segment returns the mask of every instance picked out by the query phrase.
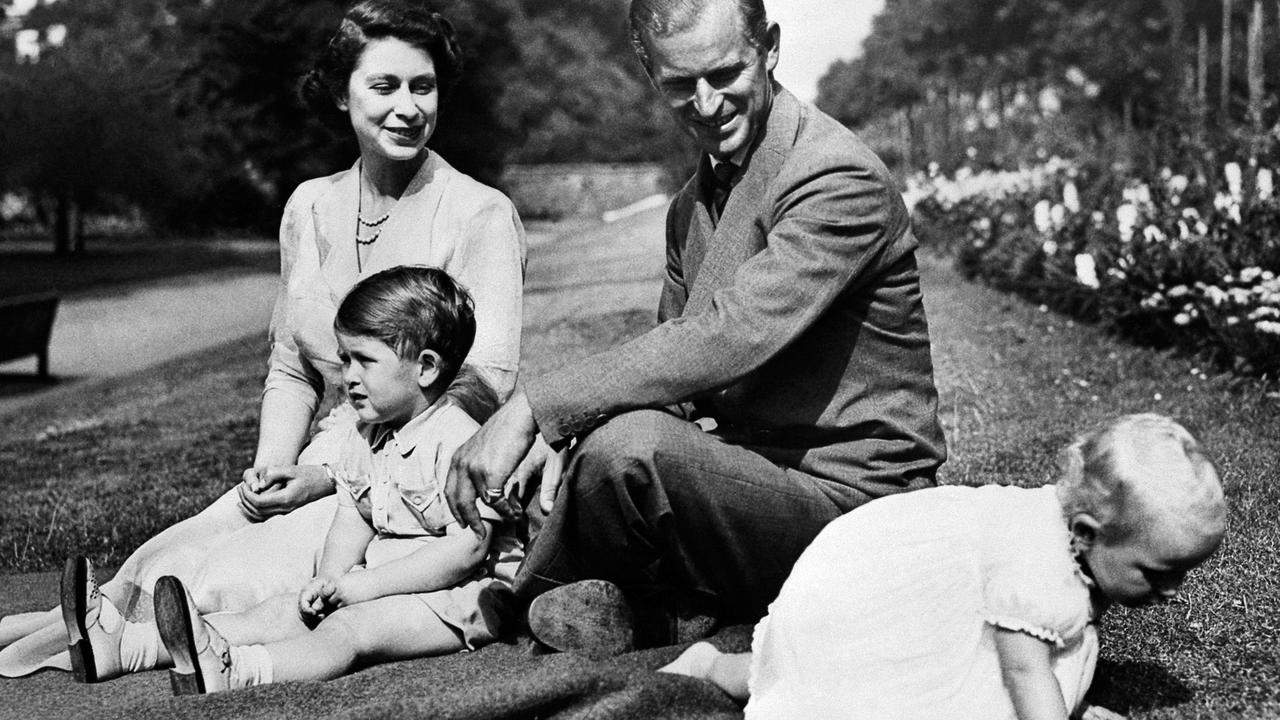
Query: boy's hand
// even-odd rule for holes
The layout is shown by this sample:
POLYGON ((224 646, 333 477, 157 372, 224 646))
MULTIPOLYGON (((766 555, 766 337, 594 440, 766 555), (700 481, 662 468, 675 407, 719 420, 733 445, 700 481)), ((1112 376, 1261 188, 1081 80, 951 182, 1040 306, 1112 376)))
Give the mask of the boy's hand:
POLYGON ((333 607, 331 599, 335 593, 336 585, 331 578, 324 577, 315 577, 300 591, 298 602, 300 615, 304 621, 315 622, 323 618, 333 607))
POLYGON ((243 474, 242 483, 237 487, 242 512, 252 521, 259 522, 273 515, 284 514, 332 492, 333 486, 324 467, 317 465, 294 465, 247 469, 243 474))

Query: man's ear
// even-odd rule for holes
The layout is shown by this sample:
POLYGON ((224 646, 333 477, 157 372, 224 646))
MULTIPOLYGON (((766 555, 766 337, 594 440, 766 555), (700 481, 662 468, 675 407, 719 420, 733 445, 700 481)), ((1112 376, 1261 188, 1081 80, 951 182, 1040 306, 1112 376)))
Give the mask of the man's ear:
POLYGON ((420 352, 417 359, 419 364, 418 383, 421 389, 425 390, 433 386, 440 377, 443 371, 442 357, 434 351, 428 349, 420 352))
POLYGON ((780 55, 780 26, 775 22, 769 22, 766 33, 765 64, 767 72, 772 73, 778 63, 780 55))
POLYGON ((1103 525, 1092 514, 1084 512, 1078 512, 1071 517, 1069 524, 1071 535, 1071 544, 1073 551, 1082 552, 1092 548, 1097 541, 1103 525))
POLYGON ((348 101, 345 96, 336 96, 335 94, 334 99, 335 104, 339 111, 343 112, 347 112, 349 108, 348 101))

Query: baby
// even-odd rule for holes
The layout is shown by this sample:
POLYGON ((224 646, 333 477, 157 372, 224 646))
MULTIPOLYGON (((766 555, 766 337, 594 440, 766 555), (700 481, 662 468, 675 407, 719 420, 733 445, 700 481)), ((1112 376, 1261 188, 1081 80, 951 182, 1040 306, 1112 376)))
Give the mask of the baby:
POLYGON ((706 642, 694 645, 663 670, 707 679, 746 704, 747 718, 811 718, 821 717, 1062 719, 1081 711, 1097 657, 1096 620, 1111 602, 1139 606, 1172 599, 1189 570, 1205 561, 1218 547, 1225 531, 1226 506, 1215 468, 1186 429, 1164 416, 1145 414, 1125 416, 1079 439, 1066 450, 1059 483, 1034 489, 997 486, 935 488, 876 500, 831 523, 806 550, 755 632, 751 653, 725 655, 706 642))

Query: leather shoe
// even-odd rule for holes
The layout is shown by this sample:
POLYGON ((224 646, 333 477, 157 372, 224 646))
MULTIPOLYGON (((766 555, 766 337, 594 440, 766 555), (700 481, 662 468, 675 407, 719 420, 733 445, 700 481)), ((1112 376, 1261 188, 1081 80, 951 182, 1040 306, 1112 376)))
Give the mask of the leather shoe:
POLYGON ((60 584, 61 611, 68 638, 68 646, 74 680, 83 683, 94 683, 116 678, 123 674, 120 649, 125 620, 109 599, 103 596, 97 584, 91 562, 86 557, 72 557, 65 562, 60 584))
POLYGON ((634 615, 621 589, 614 584, 603 580, 583 580, 554 588, 534 598, 528 609, 528 622, 530 631, 539 642, 555 650, 582 654, 595 659, 611 657, 636 649, 634 615))
POLYGON ((229 643, 201 617, 192 598, 178 578, 171 576, 163 576, 157 580, 153 594, 156 620, 161 640, 171 655, 174 667, 170 671, 171 687, 174 695, 203 694, 231 689, 233 670, 229 643))

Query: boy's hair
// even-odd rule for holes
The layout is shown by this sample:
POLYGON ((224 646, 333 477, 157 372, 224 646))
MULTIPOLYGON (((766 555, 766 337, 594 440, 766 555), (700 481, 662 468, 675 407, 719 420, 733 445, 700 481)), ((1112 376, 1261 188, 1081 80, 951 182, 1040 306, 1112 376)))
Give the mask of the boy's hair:
POLYGON ((1225 503, 1216 468, 1188 430, 1168 417, 1152 413, 1123 416, 1077 438, 1063 453, 1059 487, 1065 490, 1064 509, 1069 516, 1082 512, 1091 514, 1101 523, 1103 536, 1113 540, 1122 539, 1140 527, 1142 519, 1129 511, 1136 500, 1146 510, 1163 514, 1176 513, 1188 521, 1201 522, 1208 533, 1225 523, 1225 503))
POLYGON ((389 346, 404 360, 415 359, 423 350, 432 350, 440 356, 442 365, 437 387, 446 387, 454 380, 474 341, 475 329, 474 305, 469 293, 446 272, 437 268, 421 266, 399 266, 370 275, 354 285, 339 305, 334 323, 335 331, 347 335, 375 338, 389 346))

